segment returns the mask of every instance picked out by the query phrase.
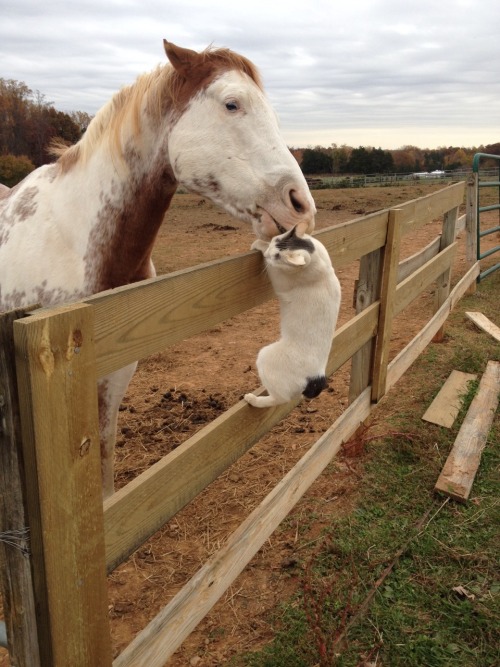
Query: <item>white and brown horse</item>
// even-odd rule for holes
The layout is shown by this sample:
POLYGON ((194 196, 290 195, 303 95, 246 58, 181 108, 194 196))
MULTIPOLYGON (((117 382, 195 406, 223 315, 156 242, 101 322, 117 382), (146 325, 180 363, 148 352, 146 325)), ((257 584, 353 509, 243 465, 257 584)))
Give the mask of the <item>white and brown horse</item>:
MULTIPOLYGON (((170 63, 138 78, 137 82, 119 92, 97 113, 80 142, 60 152, 57 162, 37 169, 18 185, 0 196, 0 312, 34 303, 49 305, 79 300, 91 294, 156 275, 150 255, 159 228, 178 184, 207 197, 230 213, 252 224, 257 237, 268 238, 299 223, 311 231, 314 225, 315 206, 302 173, 279 132, 277 118, 265 96, 256 68, 246 58, 226 49, 209 49, 200 53, 163 42, 170 63)), ((99 399, 104 497, 113 493, 113 456, 118 408, 135 368, 134 364, 100 380, 99 399)))

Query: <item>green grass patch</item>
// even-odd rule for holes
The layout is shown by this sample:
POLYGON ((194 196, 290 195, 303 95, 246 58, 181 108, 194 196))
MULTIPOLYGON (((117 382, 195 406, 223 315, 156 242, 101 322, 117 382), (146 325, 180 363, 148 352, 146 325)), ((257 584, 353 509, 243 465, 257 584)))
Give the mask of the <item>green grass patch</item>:
POLYGON ((482 374, 489 359, 500 360, 500 345, 465 319, 465 310, 480 310, 495 322, 500 322, 500 273, 483 282, 476 295, 464 299, 448 321, 446 341, 429 347, 374 414, 374 425, 365 432, 366 454, 359 500, 351 515, 332 521, 313 552, 300 548, 301 566, 298 570, 298 593, 274 613, 275 639, 262 650, 235 657, 231 663, 234 667, 350 667, 374 664, 395 667, 489 667, 500 665, 500 482, 500 416, 497 412, 468 503, 463 505, 434 494, 434 486, 479 383, 471 383, 455 426, 450 430, 421 421, 421 416, 452 369, 482 374))

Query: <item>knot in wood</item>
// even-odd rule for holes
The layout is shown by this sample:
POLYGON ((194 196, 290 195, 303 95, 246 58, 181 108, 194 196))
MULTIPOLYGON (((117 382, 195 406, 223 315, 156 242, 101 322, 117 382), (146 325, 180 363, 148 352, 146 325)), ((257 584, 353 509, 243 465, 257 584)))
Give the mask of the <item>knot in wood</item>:
POLYGON ((88 454, 91 444, 91 439, 89 438, 84 438, 80 446, 79 453, 80 451, 80 456, 82 457, 88 454))

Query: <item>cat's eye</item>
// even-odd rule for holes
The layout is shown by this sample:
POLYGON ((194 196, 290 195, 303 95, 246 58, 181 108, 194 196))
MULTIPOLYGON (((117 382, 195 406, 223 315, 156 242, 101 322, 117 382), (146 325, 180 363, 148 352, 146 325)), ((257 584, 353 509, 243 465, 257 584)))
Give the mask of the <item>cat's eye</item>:
POLYGON ((279 253, 275 253, 274 259, 275 258, 276 260, 280 259, 280 255, 279 253))
POLYGON ((237 101, 235 100, 229 100, 225 103, 225 107, 228 111, 233 113, 239 110, 239 105, 237 101))

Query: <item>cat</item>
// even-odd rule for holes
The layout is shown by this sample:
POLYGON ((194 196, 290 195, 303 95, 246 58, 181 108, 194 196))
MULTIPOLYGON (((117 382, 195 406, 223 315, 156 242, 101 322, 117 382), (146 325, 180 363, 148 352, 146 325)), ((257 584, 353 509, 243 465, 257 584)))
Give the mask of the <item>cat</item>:
POLYGON ((257 396, 251 393, 245 394, 244 399, 253 406, 262 408, 283 404, 302 395, 308 398, 316 397, 327 385, 325 373, 340 306, 341 294, 340 284, 333 268, 326 247, 316 239, 305 234, 299 236, 295 227, 285 233, 275 237, 269 243, 259 239, 252 244, 252 249, 260 250, 263 254, 268 274, 280 304, 281 330, 280 340, 262 348, 258 354, 256 363, 259 376, 269 396, 257 396))

